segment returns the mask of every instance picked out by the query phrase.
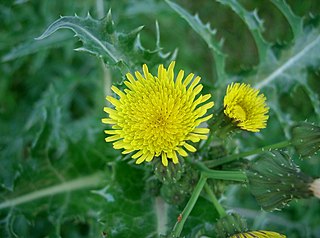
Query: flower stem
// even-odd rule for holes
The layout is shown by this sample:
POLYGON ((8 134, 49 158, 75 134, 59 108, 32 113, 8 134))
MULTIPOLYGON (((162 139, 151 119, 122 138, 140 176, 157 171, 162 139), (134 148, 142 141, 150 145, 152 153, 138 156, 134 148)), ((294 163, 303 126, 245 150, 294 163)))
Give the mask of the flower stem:
POLYGON ((206 182, 204 186, 204 187, 207 193, 211 200, 211 201, 215 207, 218 213, 220 218, 221 218, 227 215, 225 210, 218 201, 215 195, 212 191, 208 184, 206 182))
POLYGON ((291 143, 292 142, 287 140, 275 144, 269 145, 256 149, 249 151, 243 152, 236 154, 230 155, 217 159, 210 161, 206 161, 205 164, 210 168, 211 168, 224 164, 234 161, 240 158, 249 156, 251 155, 260 154, 270 150, 283 148, 289 146, 291 143))
MULTIPOLYGON (((244 172, 238 171, 229 171, 211 170, 201 163, 195 164, 200 168, 201 174, 200 178, 186 206, 181 214, 182 219, 177 221, 171 233, 171 237, 179 237, 184 225, 194 206, 199 197, 202 190, 205 185, 208 178, 225 180, 229 180, 243 182, 247 182, 247 177, 244 172)), ((226 213, 222 209, 222 207, 218 208, 219 204, 213 193, 212 194, 208 193, 214 204, 219 211, 220 216, 226 213)))
POLYGON ((232 171, 216 170, 210 169, 207 167, 201 162, 194 162, 193 164, 197 166, 198 168, 202 173, 204 175, 208 178, 214 179, 227 180, 242 182, 247 182, 247 177, 245 173, 241 171, 232 171))
POLYGON ((184 224, 185 223, 195 204, 206 182, 207 178, 207 177, 202 174, 201 174, 200 178, 192 194, 190 199, 181 214, 182 215, 182 219, 177 221, 172 231, 172 237, 179 237, 182 231, 184 224))
POLYGON ((30 202, 44 197, 51 196, 62 193, 82 189, 99 185, 99 184, 103 178, 101 173, 97 173, 90 176, 83 177, 81 178, 66 182, 36 191, 30 193, 10 200, 5 201, 1 203, 0 204, 0 210, 5 208, 12 207, 22 204, 30 202))
POLYGON ((241 171, 230 171, 216 170, 212 170, 208 169, 208 171, 204 171, 202 172, 207 178, 223 180, 227 180, 241 182, 247 182, 247 177, 245 173, 241 171))

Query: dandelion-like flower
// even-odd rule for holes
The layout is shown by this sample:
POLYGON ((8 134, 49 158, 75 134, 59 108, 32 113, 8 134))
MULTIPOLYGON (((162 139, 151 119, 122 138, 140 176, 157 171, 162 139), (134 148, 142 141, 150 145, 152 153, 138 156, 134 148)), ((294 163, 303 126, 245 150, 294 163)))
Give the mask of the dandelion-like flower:
POLYGON ((269 109, 266 105, 266 99, 263 94, 259 94, 259 90, 251 88, 250 85, 237 83, 233 83, 228 86, 226 94, 224 98, 224 111, 225 115, 229 117, 237 126, 244 130, 253 132, 257 132, 261 129, 265 128, 268 117, 267 112, 268 114, 269 109))
POLYGON ((247 232, 236 234, 230 237, 231 238, 284 238, 287 236, 277 233, 278 232, 268 231, 260 230, 258 231, 253 231, 247 232))
POLYGON ((149 162, 155 157, 160 157, 164 166, 168 166, 168 159, 170 159, 176 164, 179 162, 178 155, 185 157, 189 154, 186 151, 195 152, 196 148, 187 142, 197 142, 203 139, 207 139, 209 128, 198 127, 201 123, 206 121, 212 117, 212 115, 204 116, 207 112, 215 103, 206 101, 212 96, 210 94, 202 95, 200 93, 203 87, 200 83, 200 76, 194 78, 194 74, 189 74, 184 80, 184 71, 180 70, 175 80, 174 71, 175 62, 173 60, 166 71, 163 65, 158 66, 158 75, 154 76, 149 73, 147 65, 143 65, 143 75, 135 71, 135 77, 129 73, 126 75, 127 79, 124 83, 127 88, 122 91, 112 85, 112 91, 118 95, 118 98, 107 96, 106 98, 115 108, 105 107, 104 110, 110 117, 102 119, 103 123, 112 125, 112 130, 104 130, 107 135, 106 142, 113 142, 114 149, 124 149, 123 154, 135 152, 132 157, 139 164, 145 161, 149 162))

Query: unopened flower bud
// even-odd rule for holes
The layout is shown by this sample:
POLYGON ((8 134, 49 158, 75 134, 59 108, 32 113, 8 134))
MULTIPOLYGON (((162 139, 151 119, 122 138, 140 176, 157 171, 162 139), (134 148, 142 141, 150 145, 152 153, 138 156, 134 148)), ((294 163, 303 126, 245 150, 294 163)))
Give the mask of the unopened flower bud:
POLYGON ((246 221, 237 214, 233 213, 233 214, 228 215, 218 220, 215 227, 216 227, 217 238, 250 238, 254 237, 259 238, 285 238, 286 236, 273 231, 260 230, 254 231, 249 231, 246 224, 246 221))
POLYGON ((215 226, 216 232, 216 237, 219 238, 231 237, 232 235, 248 231, 246 221, 237 214, 236 213, 232 213, 225 216, 218 220, 215 226))
POLYGON ((291 141, 297 152, 297 153, 303 157, 309 157, 314 155, 317 154, 320 148, 320 127, 312 124, 310 123, 303 122, 296 125, 291 128, 291 133, 292 137, 291 141))
POLYGON ((181 162, 177 164, 173 164, 172 162, 168 163, 168 166, 164 166, 161 161, 162 160, 155 160, 153 163, 155 176, 163 183, 166 184, 175 183, 180 180, 181 177, 184 171, 184 164, 182 160, 181 161, 181 162))
POLYGON ((251 192, 255 197, 260 206, 265 210, 269 210, 280 209, 285 206, 294 198, 307 198, 313 195, 308 185, 314 180, 311 177, 303 173, 293 162, 287 154, 275 151, 275 152, 266 153, 262 158, 252 164, 247 172, 251 192))

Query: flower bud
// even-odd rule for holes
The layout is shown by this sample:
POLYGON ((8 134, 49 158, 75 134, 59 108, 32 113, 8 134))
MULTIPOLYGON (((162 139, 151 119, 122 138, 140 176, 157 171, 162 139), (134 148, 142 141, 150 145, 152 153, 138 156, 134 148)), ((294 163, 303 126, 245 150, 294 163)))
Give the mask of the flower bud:
POLYGON ((246 221, 239 216, 238 214, 234 213, 233 214, 229 214, 222 218, 218 220, 215 226, 216 230, 216 237, 219 238, 223 238, 232 236, 232 235, 240 233, 245 232, 249 229, 247 229, 246 221))
POLYGON ((311 177, 303 173, 293 162, 288 155, 282 152, 275 151, 267 153, 257 161, 251 164, 247 174, 249 182, 249 185, 251 192, 255 197, 260 206, 265 210, 270 211, 268 210, 280 209, 286 205, 290 201, 294 198, 307 198, 313 195, 308 185, 314 180, 311 177))
POLYGON ((250 238, 254 237, 259 238, 283 238, 287 237, 283 235, 276 232, 270 231, 261 230, 255 231, 248 231, 247 224, 246 226, 246 221, 237 214, 233 213, 235 214, 230 214, 224 217, 217 221, 216 226, 216 228, 217 238, 240 238, 238 237, 246 238, 250 238))
MULTIPOLYGON (((162 187, 161 188, 161 194, 162 196, 169 204, 173 204, 178 205, 184 202, 187 197, 191 194, 198 181, 199 177, 199 172, 191 167, 192 166, 185 165, 185 171, 182 175, 177 183, 173 182, 169 183, 163 183, 162 187)), ((174 165, 175 168, 178 165, 174 165)), ((170 166, 166 167, 167 168, 170 166)))
POLYGON ((291 133, 292 137, 291 141, 297 152, 297 153, 303 157, 310 157, 314 155, 319 151, 320 147, 320 127, 312 124, 310 123, 303 122, 296 125, 291 128, 291 133))
POLYGON ((159 180, 160 181, 165 184, 175 183, 180 180, 182 175, 184 173, 184 169, 185 163, 184 165, 183 160, 179 160, 179 163, 175 164, 171 163, 173 162, 168 163, 168 166, 164 166, 159 158, 158 160, 154 160, 153 167, 154 165, 154 171, 155 175, 159 180))

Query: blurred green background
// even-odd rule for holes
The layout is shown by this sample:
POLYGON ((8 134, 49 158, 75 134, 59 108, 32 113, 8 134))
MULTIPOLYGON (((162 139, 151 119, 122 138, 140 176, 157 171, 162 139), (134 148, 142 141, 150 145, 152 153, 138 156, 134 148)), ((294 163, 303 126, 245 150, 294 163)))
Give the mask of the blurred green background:
MULTIPOLYGON (((16 207, 0 210, 0 237, 155 237, 155 223, 153 214, 146 212, 146 208, 152 209, 150 198, 145 192, 144 169, 130 167, 125 163, 113 163, 120 155, 109 143, 105 143, 101 118, 105 116, 102 109, 109 89, 105 87, 107 81, 123 77, 119 73, 105 67, 99 58, 74 50, 82 45, 70 30, 61 30, 42 41, 34 41, 50 24, 61 16, 73 15, 84 16, 89 12, 94 19, 102 19, 111 7, 117 31, 129 31, 141 25, 145 26, 141 34, 141 41, 146 48, 154 49, 156 40, 156 20, 160 25, 161 46, 166 53, 178 49, 177 67, 200 75, 208 86, 216 80, 214 61, 208 47, 181 17, 172 10, 163 0, 121 0, 115 1, 91 0, 81 1, 55 0, 32 1, 24 0, 9 1, 1 0, 0 6, 0 202, 52 185, 102 171, 105 175, 104 186, 114 192, 114 198, 106 197, 106 193, 95 194, 82 191, 42 199, 16 207), (108 199, 115 200, 111 205, 107 203, 108 199)), ((223 204, 245 216, 253 229, 273 229, 293 237, 320 237, 320 208, 318 199, 295 201, 281 212, 268 213, 261 211, 246 187, 230 186, 223 198, 223 204)), ((217 2, 208 0, 190 1, 179 0, 179 4, 191 13, 198 13, 203 22, 210 22, 213 28, 217 29, 217 37, 224 39, 224 51, 228 55, 226 70, 230 75, 242 76, 250 74, 259 61, 258 53, 253 39, 247 27, 231 9, 217 2)), ((248 10, 258 9, 259 16, 264 20, 265 38, 273 44, 273 49, 277 52, 289 48, 293 37, 291 29, 281 12, 267 0, 241 0, 241 4, 248 10)), ((319 123, 304 88, 296 86, 291 91, 272 96, 279 98, 279 109, 293 121, 309 120, 319 123)), ((271 111, 268 131, 248 140, 247 135, 238 138, 246 149, 280 141, 285 135, 275 114, 271 111)), ((319 0, 287 0, 294 13, 304 17, 305 26, 318 26, 320 7, 319 0)), ((185 230, 190 230, 203 222, 214 221, 215 215, 198 205, 194 213, 194 218, 185 230)), ((320 176, 319 158, 312 158, 308 162, 297 160, 303 171, 313 176, 320 176)), ((316 93, 320 94, 319 67, 307 69, 309 83, 316 93)), ((169 227, 173 226, 180 207, 173 207, 169 227)))

